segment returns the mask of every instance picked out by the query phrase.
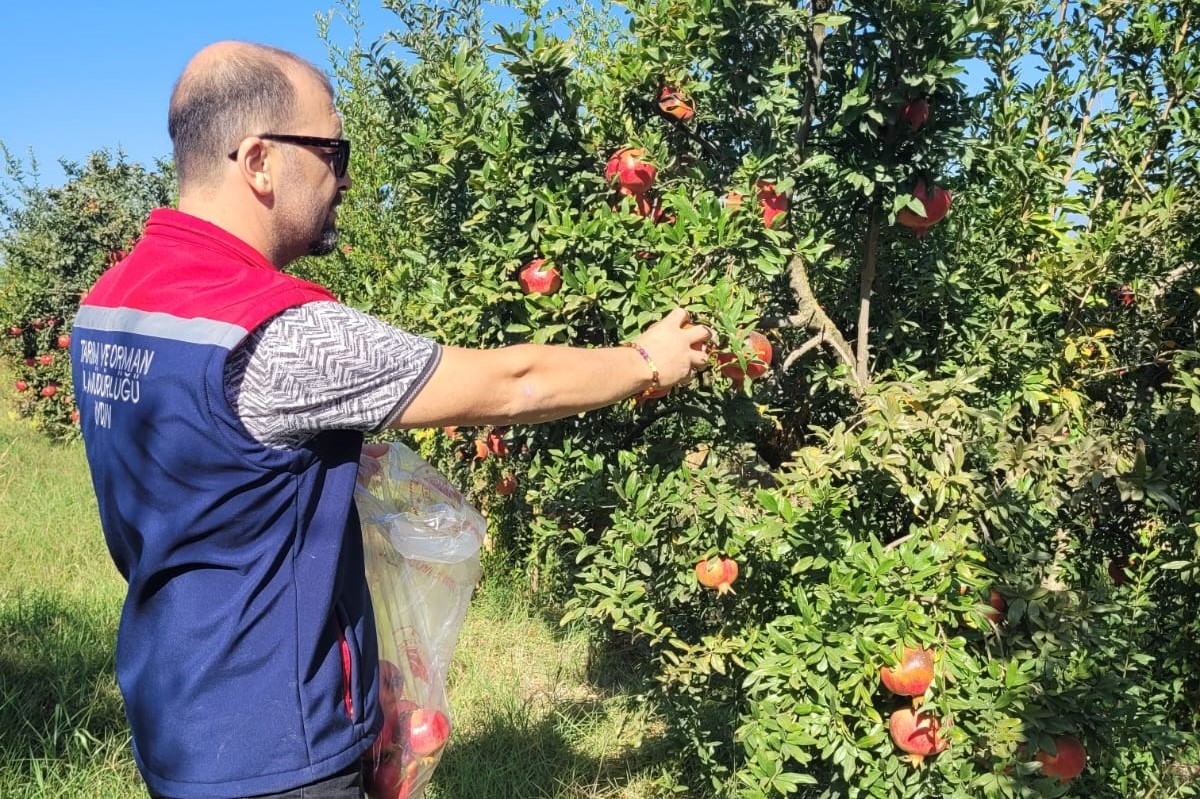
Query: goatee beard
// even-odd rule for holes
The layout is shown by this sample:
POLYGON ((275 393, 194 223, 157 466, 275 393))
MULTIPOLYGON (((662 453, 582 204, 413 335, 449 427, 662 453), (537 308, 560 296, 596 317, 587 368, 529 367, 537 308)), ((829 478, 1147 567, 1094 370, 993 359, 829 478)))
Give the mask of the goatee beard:
POLYGON ((325 256, 331 254, 336 248, 339 234, 335 223, 332 219, 326 222, 318 238, 309 243, 309 254, 315 256, 325 256))

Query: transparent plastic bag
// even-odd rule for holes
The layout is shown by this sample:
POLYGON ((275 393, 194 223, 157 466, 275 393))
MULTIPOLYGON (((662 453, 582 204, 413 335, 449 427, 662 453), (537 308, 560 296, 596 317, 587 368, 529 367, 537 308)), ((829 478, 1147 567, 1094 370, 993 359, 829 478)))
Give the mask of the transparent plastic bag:
POLYGON ((372 799, 419 799, 437 764, 450 731, 450 716, 445 684, 453 651, 481 570, 479 553, 486 529, 485 520, 436 469, 402 444, 392 443, 378 458, 363 452, 355 498, 362 527, 366 571, 378 631, 380 662, 380 700, 386 718, 379 737, 367 755, 367 794, 372 799))

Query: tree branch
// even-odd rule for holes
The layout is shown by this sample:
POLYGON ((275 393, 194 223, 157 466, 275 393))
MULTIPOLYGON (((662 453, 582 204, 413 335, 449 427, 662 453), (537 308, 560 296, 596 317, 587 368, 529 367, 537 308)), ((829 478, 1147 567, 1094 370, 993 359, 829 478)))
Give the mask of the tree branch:
POLYGON ((798 308, 797 313, 784 317, 764 317, 759 321, 762 328, 787 328, 806 329, 814 332, 814 336, 788 355, 783 362, 785 370, 804 354, 819 346, 826 346, 841 363, 848 367, 856 382, 855 395, 861 394, 863 384, 859 381, 854 353, 850 345, 817 301, 811 289, 803 259, 798 255, 794 255, 788 265, 789 282, 796 299, 798 308))
POLYGON ((859 313, 857 323, 857 337, 855 357, 856 378, 859 386, 865 386, 868 379, 868 355, 870 326, 870 304, 874 281, 877 271, 878 246, 880 231, 878 205, 872 204, 870 211, 870 217, 865 248, 864 260, 861 272, 859 300, 859 313))
POLYGON ((812 0, 809 28, 806 37, 806 57, 808 72, 808 81, 805 88, 800 117, 800 123, 796 132, 796 142, 799 158, 802 163, 814 115, 814 105, 821 82, 823 70, 823 44, 825 36, 824 25, 812 25, 811 18, 827 12, 832 4, 832 0, 812 0))

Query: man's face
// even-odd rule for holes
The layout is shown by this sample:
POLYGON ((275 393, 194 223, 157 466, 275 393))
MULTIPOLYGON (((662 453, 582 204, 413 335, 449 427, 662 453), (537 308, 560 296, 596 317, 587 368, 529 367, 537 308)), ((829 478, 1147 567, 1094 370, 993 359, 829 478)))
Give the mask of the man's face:
MULTIPOLYGON (((285 167, 285 189, 277 197, 280 241, 285 244, 290 256, 289 260, 306 255, 328 255, 337 245, 336 208, 351 183, 348 173, 340 179, 335 176, 329 151, 309 146, 284 144, 278 148, 283 155, 285 167)), ((297 77, 298 110, 287 133, 327 138, 340 138, 342 134, 341 121, 324 86, 310 75, 297 77)))

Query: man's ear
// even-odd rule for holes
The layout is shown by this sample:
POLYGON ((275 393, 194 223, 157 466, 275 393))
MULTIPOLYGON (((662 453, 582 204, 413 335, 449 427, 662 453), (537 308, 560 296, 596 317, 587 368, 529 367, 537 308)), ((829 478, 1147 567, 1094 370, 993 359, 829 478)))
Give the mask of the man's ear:
POLYGON ((236 162, 239 173, 250 188, 261 197, 273 194, 272 169, 277 159, 271 158, 272 154, 265 141, 256 137, 248 137, 242 141, 237 154, 236 162))

